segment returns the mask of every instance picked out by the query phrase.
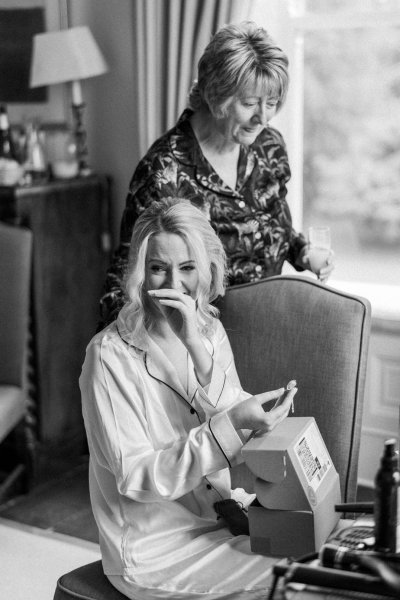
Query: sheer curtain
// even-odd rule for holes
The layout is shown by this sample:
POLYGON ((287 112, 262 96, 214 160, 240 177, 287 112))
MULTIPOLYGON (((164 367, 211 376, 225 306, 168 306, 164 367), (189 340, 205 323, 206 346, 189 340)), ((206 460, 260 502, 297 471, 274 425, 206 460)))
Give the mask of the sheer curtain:
POLYGON ((138 145, 141 156, 145 153, 152 142, 174 124, 186 104, 187 95, 196 73, 197 63, 212 34, 224 24, 238 22, 251 18, 251 0, 136 0, 134 4, 133 25, 137 56, 136 72, 135 76, 137 91, 135 99, 139 125, 139 136, 138 145))

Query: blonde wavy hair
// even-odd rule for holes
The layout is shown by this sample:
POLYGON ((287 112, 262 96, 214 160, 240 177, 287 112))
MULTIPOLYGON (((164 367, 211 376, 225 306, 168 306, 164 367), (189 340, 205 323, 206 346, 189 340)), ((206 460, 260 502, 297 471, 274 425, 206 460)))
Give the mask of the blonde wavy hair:
POLYGON ((288 59, 286 55, 276 44, 265 29, 250 21, 246 21, 236 25, 227 25, 218 30, 205 49, 198 63, 198 78, 193 84, 188 97, 189 107, 193 110, 208 109, 215 117, 223 116, 231 98, 243 95, 254 89, 261 88, 268 97, 277 101, 277 111, 281 108, 286 98, 289 83, 288 64, 288 59))
POLYGON ((199 279, 196 302, 197 306, 197 314, 200 331, 206 336, 212 329, 220 311, 210 303, 225 293, 226 271, 226 256, 221 242, 205 215, 188 200, 180 198, 166 198, 159 201, 154 201, 138 218, 133 229, 125 281, 125 289, 130 302, 128 322, 130 330, 142 340, 146 340, 146 333, 151 327, 151 322, 146 311, 146 295, 143 288, 145 280, 147 251, 150 238, 161 233, 168 233, 180 236, 192 252, 198 269, 199 279))

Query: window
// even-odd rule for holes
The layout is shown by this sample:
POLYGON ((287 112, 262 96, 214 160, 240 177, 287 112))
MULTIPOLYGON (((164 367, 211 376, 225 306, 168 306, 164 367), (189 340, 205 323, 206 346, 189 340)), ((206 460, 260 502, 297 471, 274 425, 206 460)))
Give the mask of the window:
POLYGON ((333 248, 336 255, 335 279, 394 285, 400 286, 400 1, 368 0, 301 0, 290 3, 297 33, 302 39, 304 72, 303 79, 304 108, 303 123, 303 230, 312 225, 324 224, 331 227, 333 248))

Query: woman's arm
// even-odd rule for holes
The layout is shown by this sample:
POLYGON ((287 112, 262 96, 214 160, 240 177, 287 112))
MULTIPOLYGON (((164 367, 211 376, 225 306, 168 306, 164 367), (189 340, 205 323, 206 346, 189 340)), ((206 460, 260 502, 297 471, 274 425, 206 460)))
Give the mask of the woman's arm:
POLYGON ((151 397, 155 392, 139 368, 141 357, 133 357, 127 349, 99 336, 89 344, 80 379, 84 420, 91 454, 94 460, 114 474, 119 493, 141 502, 152 502, 164 499, 176 499, 195 489, 207 475, 242 462, 240 453, 243 443, 238 431, 245 428, 268 431, 286 417, 295 391, 281 406, 265 414, 262 404, 280 396, 283 389, 269 392, 248 398, 221 412, 216 412, 205 423, 195 426, 187 433, 181 423, 169 423, 168 414, 158 410, 149 410, 160 399, 151 397))
POLYGON ((302 253, 307 243, 305 238, 302 233, 296 231, 292 225, 292 219, 290 209, 286 199, 287 197, 287 184, 291 177, 291 173, 287 151, 286 144, 282 135, 278 130, 273 127, 269 127, 264 133, 262 145, 259 149, 270 169, 272 170, 274 179, 278 185, 277 195, 279 210, 280 211, 279 218, 280 225, 286 232, 286 236, 289 246, 285 252, 286 256, 285 258, 297 271, 303 271, 306 267, 302 261, 302 253))
POLYGON ((204 476, 233 465, 239 457, 242 443, 226 413, 216 414, 205 423, 193 427, 187 434, 179 436, 179 424, 171 424, 164 415, 149 417, 146 402, 159 401, 148 397, 155 390, 142 378, 135 362, 140 358, 133 358, 128 351, 113 344, 95 341, 89 345, 80 381, 84 419, 92 458, 114 474, 120 493, 142 502, 153 502, 162 499, 176 499, 191 491, 200 484, 204 476), (154 442, 154 430, 158 442, 154 442))

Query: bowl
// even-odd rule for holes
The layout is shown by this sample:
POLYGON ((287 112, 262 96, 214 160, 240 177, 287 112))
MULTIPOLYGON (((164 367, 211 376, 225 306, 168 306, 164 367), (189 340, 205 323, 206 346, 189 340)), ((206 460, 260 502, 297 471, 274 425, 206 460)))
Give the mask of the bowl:
POLYGON ((24 172, 22 167, 17 161, 9 159, 0 158, 0 185, 5 186, 12 186, 17 185, 22 178, 24 172))

